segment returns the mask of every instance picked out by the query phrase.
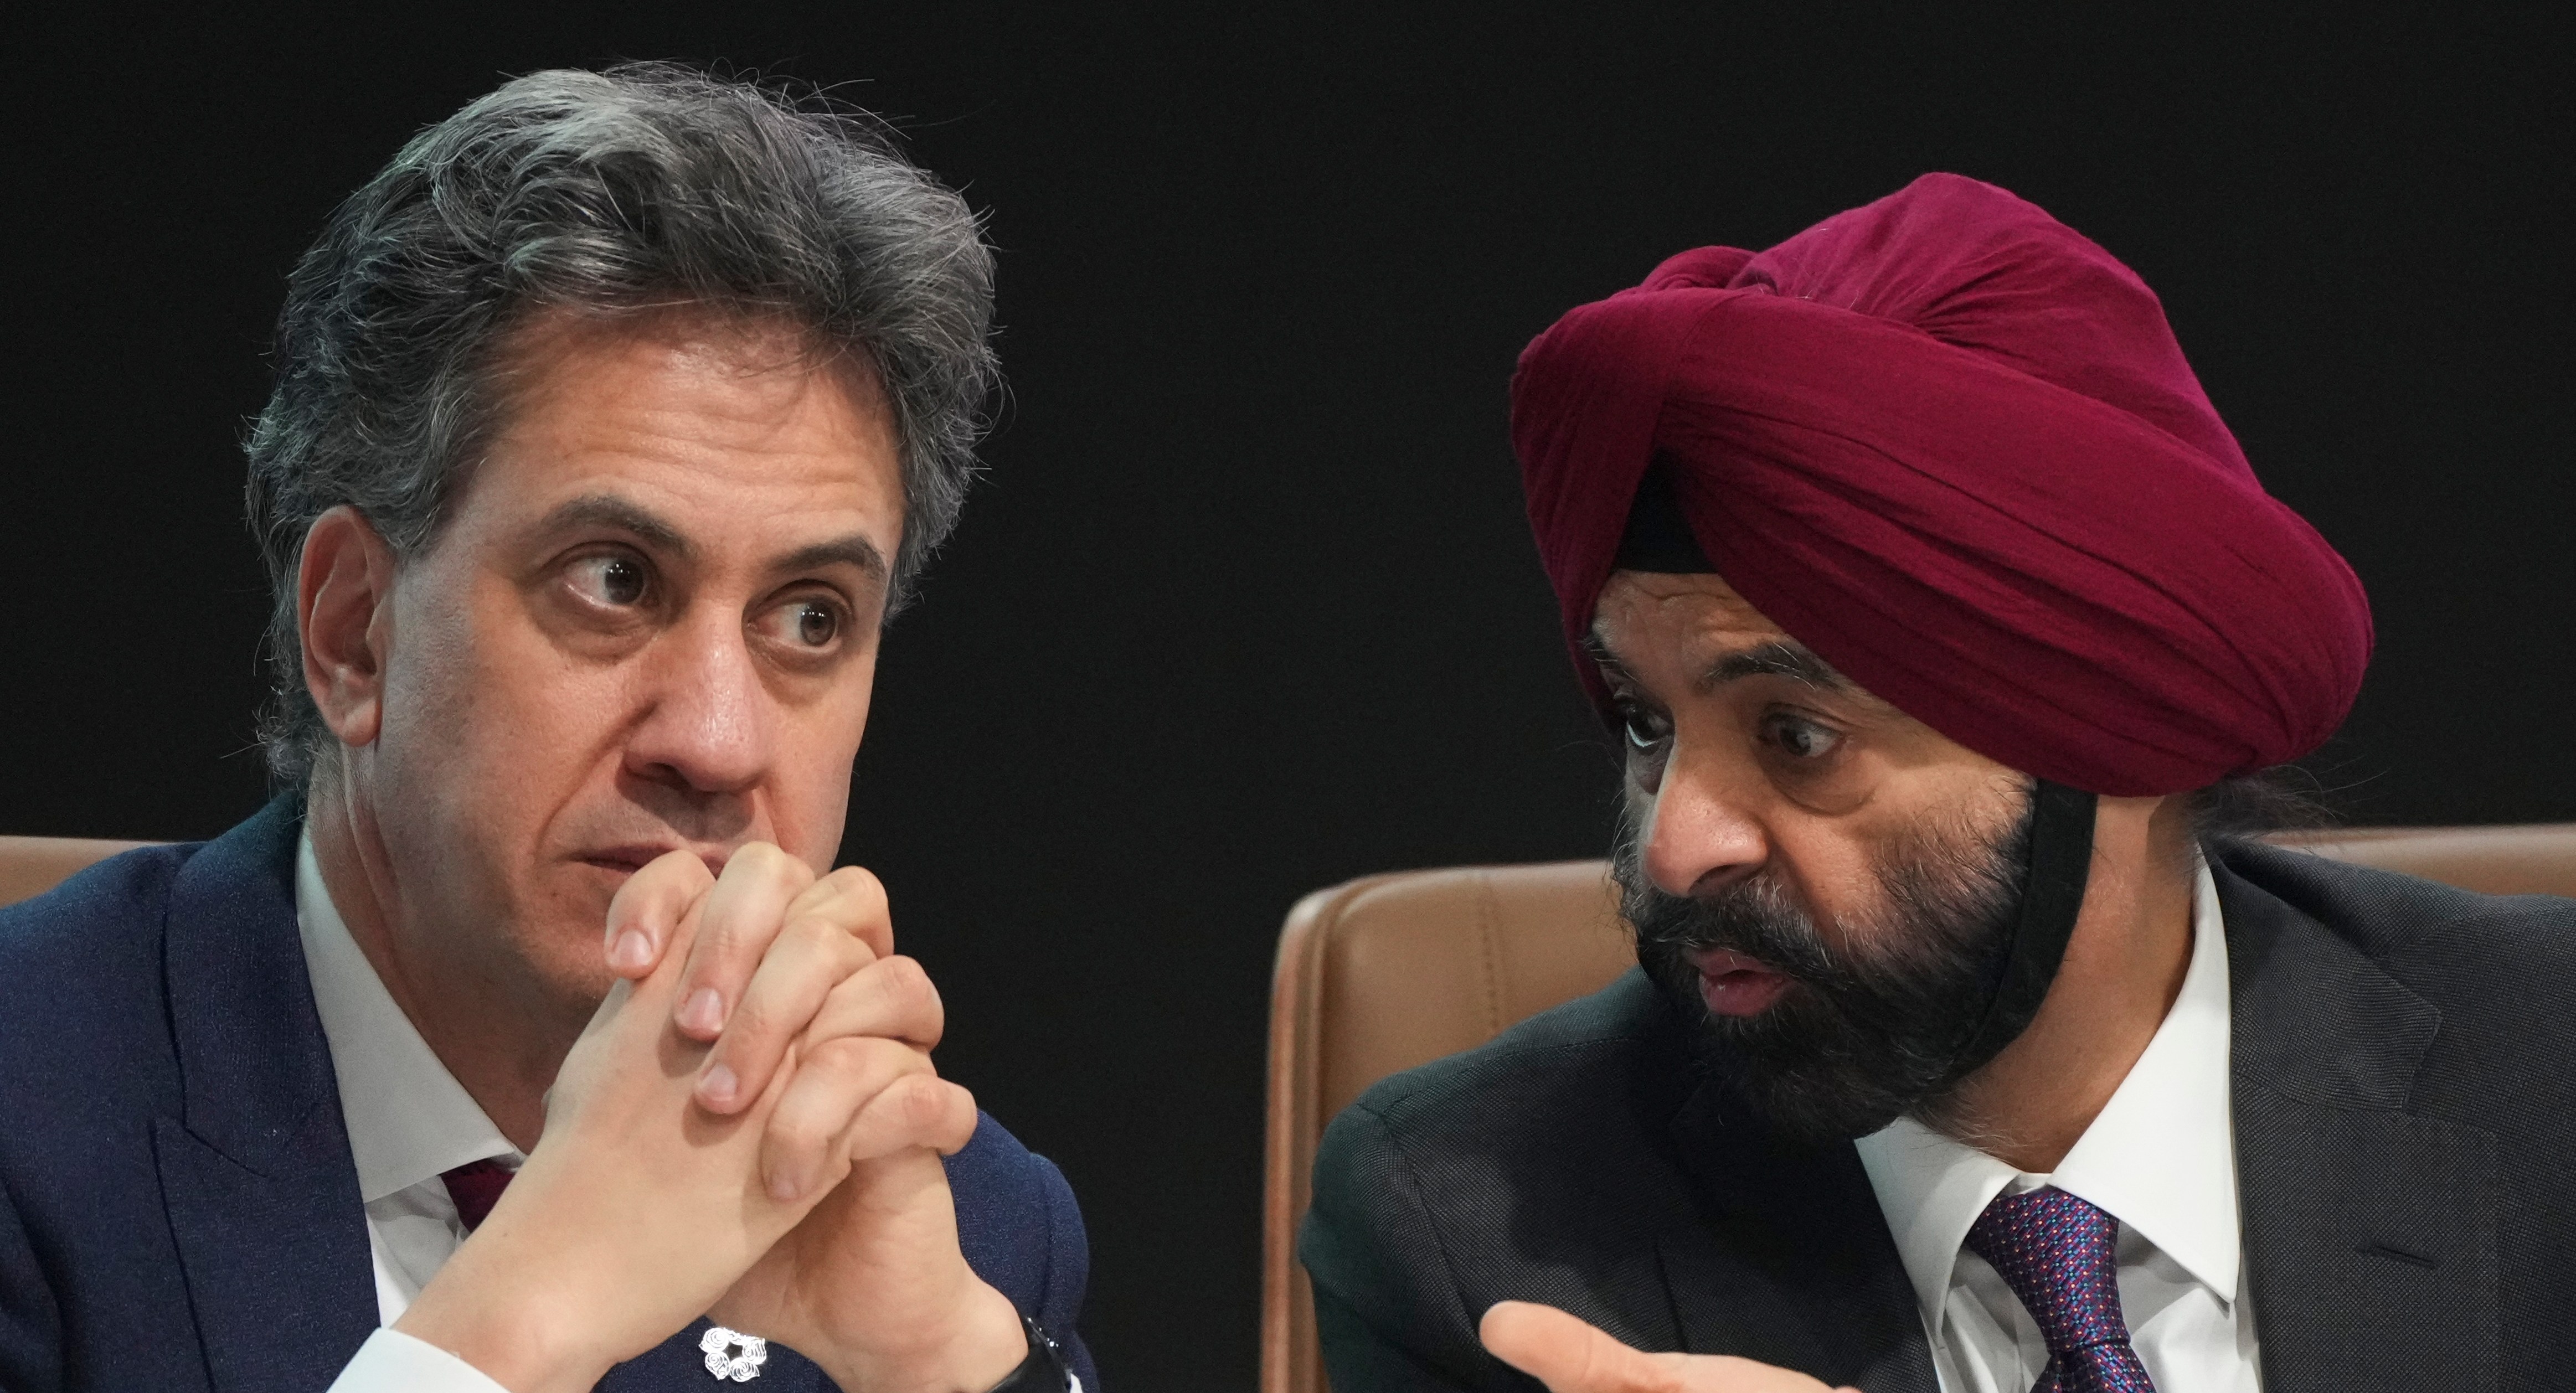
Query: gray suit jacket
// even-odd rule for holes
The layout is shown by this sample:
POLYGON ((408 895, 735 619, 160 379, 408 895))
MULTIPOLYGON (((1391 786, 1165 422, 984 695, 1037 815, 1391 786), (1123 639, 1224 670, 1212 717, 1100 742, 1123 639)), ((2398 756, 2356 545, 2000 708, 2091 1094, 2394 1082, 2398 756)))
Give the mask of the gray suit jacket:
MULTIPOLYGON (((2488 897, 2264 846, 2212 848, 2231 967, 2233 1110, 2246 1247, 2267 1393, 2576 1388, 2576 900, 2488 897)), ((1603 991, 1530 1020, 1483 1047, 1383 1081, 1334 1121, 1323 1141, 1299 1253, 1313 1278, 1325 1357, 1337 1393, 1535 1388, 1480 1349, 1474 1323, 1493 1301, 1516 1298, 1556 1304, 1643 1348, 1743 1355, 1877 1393, 1934 1393, 1935 1378, 1912 1291, 1854 1148, 1790 1145, 1689 1077, 1678 1015, 1634 972, 1603 991)))

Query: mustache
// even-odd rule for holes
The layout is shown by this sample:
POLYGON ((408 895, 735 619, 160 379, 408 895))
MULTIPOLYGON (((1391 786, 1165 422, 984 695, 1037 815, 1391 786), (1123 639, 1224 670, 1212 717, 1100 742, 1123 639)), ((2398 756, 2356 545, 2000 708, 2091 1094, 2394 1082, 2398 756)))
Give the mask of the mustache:
POLYGON ((1667 958, 1710 948, 1743 953, 1786 975, 1824 989, 1889 990, 1929 969, 1956 968, 1960 955, 1973 953, 2019 902, 2027 880, 2032 813, 2027 803, 1999 837, 1980 836, 1965 828, 1917 828, 1892 843, 1873 867, 1880 901, 1874 910, 1836 918, 1821 917, 1796 894, 1783 874, 1771 866, 1712 891, 1677 896, 1655 886, 1643 871, 1640 828, 1632 811, 1624 807, 1611 864, 1624 915, 1645 948, 1667 958))
POLYGON ((1612 861, 1625 915, 1636 934, 1640 965, 1693 1024, 1693 1064, 1790 1134, 1829 1141, 1864 1135, 1909 1112, 1940 1128, 1963 1073, 1961 1055, 2001 981, 2013 923, 2027 878, 2032 805, 2026 797, 2018 820, 1993 833, 1963 821, 1926 818, 1875 852, 1870 902, 1831 918, 1801 901, 1783 870, 1767 866, 1718 889, 1680 896, 1660 890, 1644 873, 1637 827, 1625 816, 1612 861), (1707 948, 1742 953, 1793 979, 1790 989, 1755 1017, 1722 1017, 1707 1011, 1692 953, 1707 948))
POLYGON ((1726 950, 1744 954, 1785 975, 1818 987, 1840 986, 1851 975, 1834 954, 1812 916, 1797 901, 1775 873, 1766 870, 1710 893, 1677 897, 1646 883, 1641 868, 1628 864, 1636 855, 1633 839, 1626 839, 1620 854, 1623 910, 1642 942, 1674 955, 1704 950, 1726 950))

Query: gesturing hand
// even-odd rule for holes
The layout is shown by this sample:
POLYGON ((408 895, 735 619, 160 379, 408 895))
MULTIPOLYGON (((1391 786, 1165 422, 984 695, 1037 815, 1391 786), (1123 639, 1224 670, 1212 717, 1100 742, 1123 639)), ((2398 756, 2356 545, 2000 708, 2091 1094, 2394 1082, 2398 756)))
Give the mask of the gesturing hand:
POLYGON ((1641 1352, 1566 1312, 1542 1304, 1508 1301, 1489 1307, 1480 1324, 1480 1336, 1486 1348, 1503 1361, 1543 1382, 1554 1393, 1826 1393, 1826 1385, 1803 1374, 1737 1357, 1641 1352))

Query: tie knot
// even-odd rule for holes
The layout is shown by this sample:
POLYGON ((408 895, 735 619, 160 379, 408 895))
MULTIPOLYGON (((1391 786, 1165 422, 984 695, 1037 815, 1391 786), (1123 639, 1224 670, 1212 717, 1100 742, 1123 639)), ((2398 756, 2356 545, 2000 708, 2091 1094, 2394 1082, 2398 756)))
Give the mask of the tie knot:
POLYGON ((2115 1252, 2118 1221, 2098 1207, 2052 1186, 2016 1195, 1999 1196, 1986 1208, 1969 1231, 1967 1247, 1994 1267, 2031 1315, 2054 1356, 2112 1343, 2126 1344, 2130 1337, 2120 1306, 2115 1252))
POLYGON ((496 1204, 515 1173, 496 1159, 483 1159, 443 1172, 442 1178, 465 1227, 469 1232, 479 1227, 496 1204))

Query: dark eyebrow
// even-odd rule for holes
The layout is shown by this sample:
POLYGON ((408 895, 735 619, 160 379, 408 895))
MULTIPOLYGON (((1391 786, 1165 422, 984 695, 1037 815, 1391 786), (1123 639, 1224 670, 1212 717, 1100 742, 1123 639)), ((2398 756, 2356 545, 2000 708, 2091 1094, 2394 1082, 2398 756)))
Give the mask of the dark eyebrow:
POLYGON ((1700 681, 1702 691, 1744 678, 1759 675, 1782 676, 1814 688, 1844 692, 1855 690, 1853 683, 1804 645, 1788 640, 1774 640, 1726 657, 1713 664, 1700 681))
POLYGON ((874 581, 883 582, 891 571, 882 553, 866 537, 853 535, 801 548, 778 563, 778 569, 784 571, 814 571, 837 565, 849 565, 861 571, 874 581))
POLYGON ((685 560, 694 557, 695 549, 676 526, 634 502, 611 495, 584 495, 560 504, 539 524, 539 530, 548 534, 588 527, 607 527, 627 532, 654 549, 666 552, 685 560))
POLYGON ((1613 673, 1626 674, 1625 666, 1610 650, 1596 632, 1586 632, 1579 643, 1583 653, 1598 666, 1613 673))
MULTIPOLYGON (((586 527, 608 527, 627 532, 648 546, 686 561, 695 558, 696 549, 678 527, 649 510, 621 497, 601 494, 578 497, 558 506, 541 524, 541 530, 552 533, 586 527)), ((868 538, 854 534, 800 548, 774 564, 775 571, 809 572, 837 565, 850 565, 881 584, 891 570, 882 552, 868 538)))
MULTIPOLYGON (((1858 692, 1856 685, 1811 650, 1793 640, 1773 640, 1730 654, 1712 664, 1697 684, 1702 693, 1746 677, 1766 675, 1785 677, 1818 689, 1847 693, 1858 692)), ((1626 676, 1627 668, 1596 632, 1583 635, 1580 645, 1584 655, 1611 676, 1626 676)))

